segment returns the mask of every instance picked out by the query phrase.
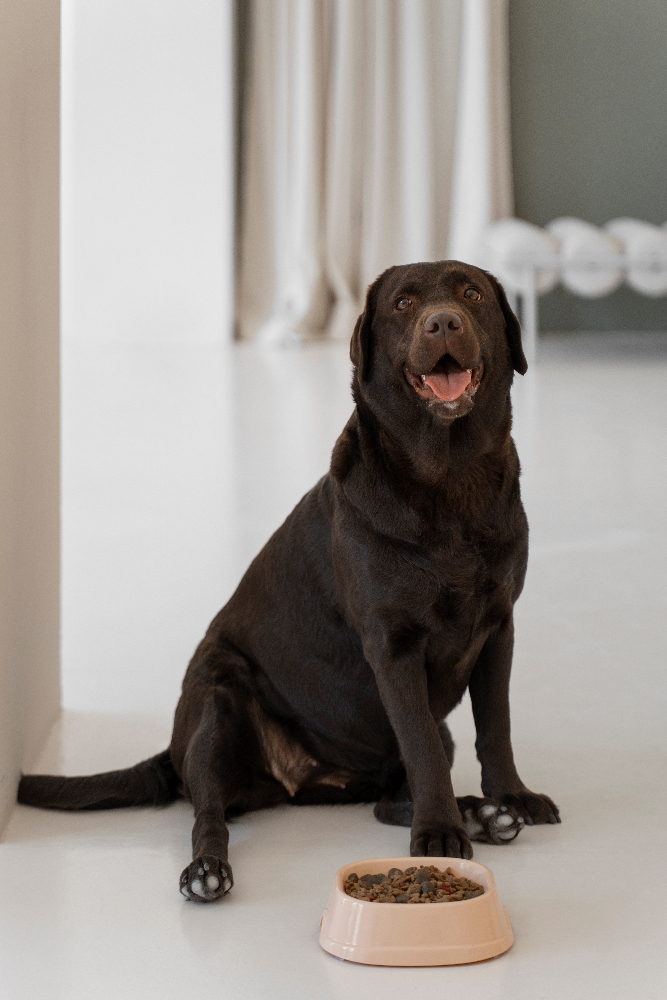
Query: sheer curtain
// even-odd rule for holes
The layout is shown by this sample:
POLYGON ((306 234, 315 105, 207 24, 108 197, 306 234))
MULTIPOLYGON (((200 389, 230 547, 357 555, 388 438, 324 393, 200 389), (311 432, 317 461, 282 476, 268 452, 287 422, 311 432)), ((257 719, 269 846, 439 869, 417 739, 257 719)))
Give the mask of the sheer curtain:
POLYGON ((237 305, 237 326, 241 336, 281 342, 308 337, 349 338, 368 284, 390 264, 446 258, 452 253, 473 259, 476 232, 486 221, 511 213, 511 177, 507 136, 506 0, 251 0, 247 85, 244 108, 237 305))

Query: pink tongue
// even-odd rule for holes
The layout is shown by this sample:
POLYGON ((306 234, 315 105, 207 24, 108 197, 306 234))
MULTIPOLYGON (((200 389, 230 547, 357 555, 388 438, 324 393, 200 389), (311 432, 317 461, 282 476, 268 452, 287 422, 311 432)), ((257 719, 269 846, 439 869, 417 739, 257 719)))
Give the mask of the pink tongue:
POLYGON ((447 401, 453 401, 459 398, 463 393, 470 382, 471 377, 469 373, 465 370, 461 372, 456 372, 433 374, 425 376, 424 381, 440 399, 447 401))

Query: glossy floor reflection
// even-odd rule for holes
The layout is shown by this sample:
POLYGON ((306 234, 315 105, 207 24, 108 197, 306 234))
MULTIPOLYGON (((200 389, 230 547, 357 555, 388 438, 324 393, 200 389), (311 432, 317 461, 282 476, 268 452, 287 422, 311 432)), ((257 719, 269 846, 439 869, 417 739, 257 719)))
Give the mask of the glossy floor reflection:
MULTIPOLYGON (((562 810, 562 826, 526 829, 509 847, 475 846, 475 857, 492 868, 513 926, 516 944, 507 955, 475 966, 412 970, 363 967, 339 961, 319 950, 318 925, 334 871, 347 861, 406 853, 408 831, 379 825, 368 806, 272 810, 244 816, 232 825, 231 856, 237 884, 228 900, 207 907, 184 902, 176 881, 189 856, 191 811, 188 805, 72 815, 17 808, 0 846, 0 993, 11 1000, 235 997, 340 998, 371 993, 398 1000, 410 992, 519 1000, 546 998, 647 1000, 665 993, 665 750, 667 575, 667 335, 544 337, 537 369, 516 386, 516 435, 523 466, 523 492, 531 526, 531 558, 526 588, 517 608, 517 641, 512 691, 514 744, 519 769, 528 785, 552 795, 562 810)), ((67 710, 36 767, 74 773, 129 765, 167 745, 173 708, 188 656, 253 555, 327 465, 330 450, 351 409, 346 348, 334 344, 267 353, 250 348, 85 348, 79 345, 64 352, 64 691, 67 710)), ((458 753, 454 774, 457 794, 473 793, 480 783, 468 700, 451 717, 458 753)))

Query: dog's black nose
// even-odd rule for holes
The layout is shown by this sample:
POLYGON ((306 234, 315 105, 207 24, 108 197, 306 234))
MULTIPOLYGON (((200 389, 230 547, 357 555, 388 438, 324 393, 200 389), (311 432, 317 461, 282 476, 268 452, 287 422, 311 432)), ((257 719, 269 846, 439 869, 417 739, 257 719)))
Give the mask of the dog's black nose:
POLYGON ((461 317, 455 312, 448 310, 431 313, 427 318, 424 324, 424 329, 426 333, 433 334, 440 334, 446 337, 448 333, 454 333, 460 330, 463 325, 461 317))

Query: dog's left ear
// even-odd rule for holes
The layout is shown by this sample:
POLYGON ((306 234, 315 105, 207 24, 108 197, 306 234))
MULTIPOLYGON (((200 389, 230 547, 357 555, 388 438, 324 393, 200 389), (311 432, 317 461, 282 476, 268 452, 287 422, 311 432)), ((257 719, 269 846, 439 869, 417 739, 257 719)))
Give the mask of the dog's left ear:
POLYGON ((528 367, 522 346, 520 324, 509 304, 503 287, 495 277, 489 273, 485 272, 495 289, 506 324, 506 334, 510 350, 510 354, 514 370, 521 375, 525 374, 528 367))

